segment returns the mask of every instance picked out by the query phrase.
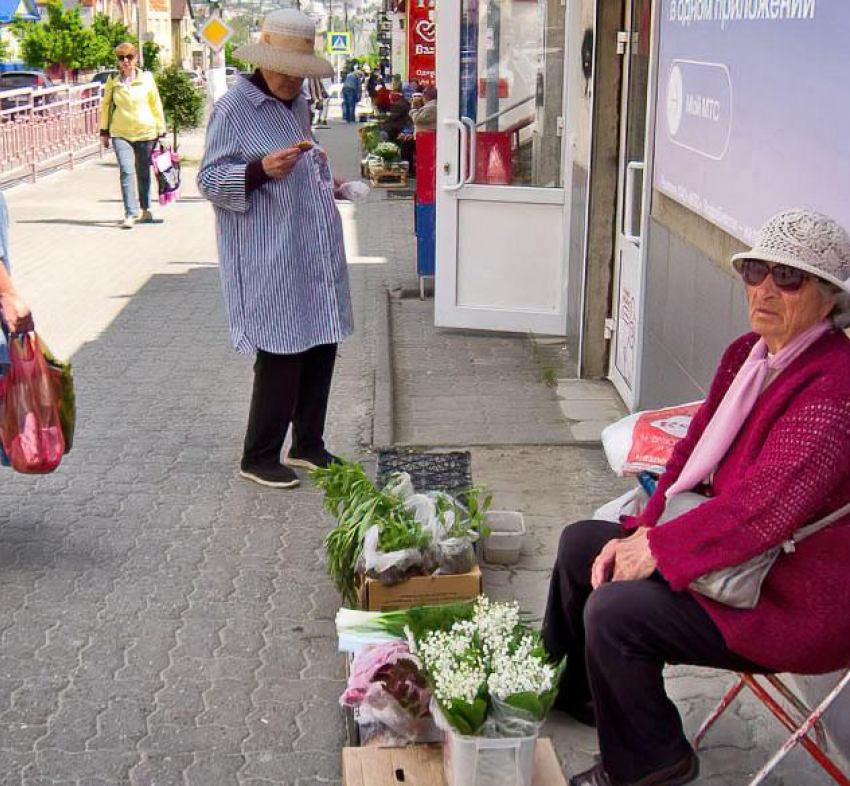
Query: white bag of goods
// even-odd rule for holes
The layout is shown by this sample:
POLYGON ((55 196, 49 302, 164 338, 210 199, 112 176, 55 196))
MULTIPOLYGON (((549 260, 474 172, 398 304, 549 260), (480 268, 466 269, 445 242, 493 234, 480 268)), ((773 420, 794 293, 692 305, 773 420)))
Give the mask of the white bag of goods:
POLYGON ((670 408, 634 413, 605 428, 601 435, 604 451, 610 467, 619 476, 638 475, 646 471, 658 475, 662 474, 677 442, 685 436, 694 415, 703 403, 699 401, 670 408))

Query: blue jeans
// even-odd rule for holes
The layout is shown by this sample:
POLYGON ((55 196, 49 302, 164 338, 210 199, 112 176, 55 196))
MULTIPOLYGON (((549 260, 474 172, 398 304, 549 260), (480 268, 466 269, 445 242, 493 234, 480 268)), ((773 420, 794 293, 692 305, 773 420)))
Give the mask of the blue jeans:
POLYGON ((358 101, 356 91, 344 87, 342 91, 343 107, 343 115, 345 122, 356 122, 356 106, 358 101))
POLYGON ((125 139, 115 137, 112 141, 119 167, 122 196, 126 217, 139 215, 141 205, 141 210, 148 210, 150 206, 150 191, 151 153, 156 140, 131 142, 125 139))

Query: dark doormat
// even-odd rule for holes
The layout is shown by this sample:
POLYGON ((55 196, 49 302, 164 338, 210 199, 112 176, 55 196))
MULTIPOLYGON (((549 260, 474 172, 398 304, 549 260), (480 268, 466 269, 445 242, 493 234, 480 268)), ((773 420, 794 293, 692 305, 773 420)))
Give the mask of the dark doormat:
POLYGON ((385 450, 378 453, 377 472, 377 484, 382 488, 393 472, 407 472, 411 477, 412 484, 417 492, 437 490, 456 495, 468 490, 472 487, 471 454, 467 451, 431 453, 403 450, 385 450))

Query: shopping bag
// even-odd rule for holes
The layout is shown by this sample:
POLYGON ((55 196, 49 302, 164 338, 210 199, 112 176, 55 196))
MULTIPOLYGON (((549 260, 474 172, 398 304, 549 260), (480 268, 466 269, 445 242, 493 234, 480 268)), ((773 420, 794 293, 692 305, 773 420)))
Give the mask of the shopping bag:
POLYGON ((156 176, 159 193, 159 201, 160 205, 166 205, 176 200, 179 196, 181 185, 181 177, 179 155, 158 141, 151 152, 151 160, 156 176))
POLYGON ((39 336, 39 345, 51 371, 59 386, 60 399, 59 404, 59 414, 65 445, 64 453, 68 454, 73 446, 76 421, 76 400, 74 383, 70 362, 58 360, 39 336))
POLYGON ((0 440, 14 470, 29 474, 45 474, 53 471, 60 463, 65 447, 59 413, 60 389, 56 376, 48 365, 35 334, 12 338, 9 345, 10 365, 7 373, 3 378, 3 403, 0 421, 0 440))

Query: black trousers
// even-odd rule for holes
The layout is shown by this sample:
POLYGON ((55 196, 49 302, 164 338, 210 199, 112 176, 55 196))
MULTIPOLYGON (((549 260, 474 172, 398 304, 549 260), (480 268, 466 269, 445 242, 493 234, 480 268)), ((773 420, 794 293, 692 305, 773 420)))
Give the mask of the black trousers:
POLYGON ((292 451, 300 455, 312 455, 324 449, 324 428, 337 351, 337 344, 327 344, 314 347, 301 353, 291 354, 274 354, 258 349, 254 369, 254 384, 242 461, 243 467, 266 467, 279 465, 281 451, 291 422, 293 428, 292 451))
POLYGON ((730 651, 713 621, 689 592, 674 592, 658 573, 649 579, 607 583, 593 591, 589 580, 593 561, 607 541, 628 535, 618 524, 598 521, 581 521, 563 530, 552 578, 543 628, 544 644, 553 657, 567 656, 567 667, 558 700, 581 702, 593 699, 603 766, 615 782, 633 782, 682 759, 690 750, 678 711, 664 691, 663 670, 666 663, 688 664, 734 670, 755 671, 764 670, 730 651))

